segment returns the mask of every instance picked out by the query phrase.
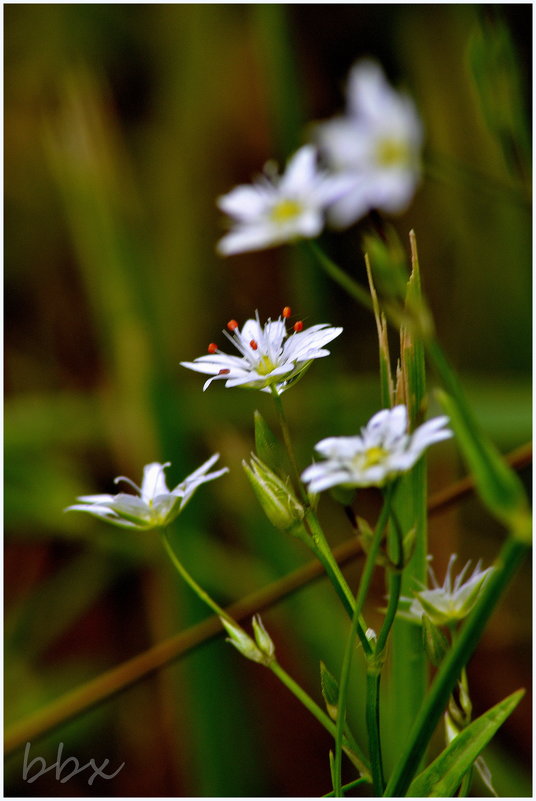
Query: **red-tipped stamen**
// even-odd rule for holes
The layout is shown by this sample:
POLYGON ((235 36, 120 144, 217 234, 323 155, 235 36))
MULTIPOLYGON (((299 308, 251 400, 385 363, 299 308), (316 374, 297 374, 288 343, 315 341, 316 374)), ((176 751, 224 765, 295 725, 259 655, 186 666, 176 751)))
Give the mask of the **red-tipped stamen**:
POLYGON ((303 329, 303 322, 301 321, 297 321, 293 326, 294 331, 297 332, 301 332, 303 329))
POLYGON ((232 331, 236 330, 239 326, 237 321, 233 319, 231 319, 227 324, 227 328, 231 331, 232 331))
POLYGON ((291 307, 287 306, 285 306, 282 311, 282 316, 284 319, 288 319, 291 315, 292 312, 291 307))
POLYGON ((220 369, 218 374, 221 375, 226 375, 230 373, 230 369, 224 368, 222 369, 220 369))
POLYGON ((208 345, 208 349, 207 349, 209 354, 215 354, 218 349, 218 347, 216 343, 211 343, 208 345))
POLYGON ((257 350, 258 348, 258 343, 254 340, 252 339, 249 344, 250 346, 253 350, 257 350))

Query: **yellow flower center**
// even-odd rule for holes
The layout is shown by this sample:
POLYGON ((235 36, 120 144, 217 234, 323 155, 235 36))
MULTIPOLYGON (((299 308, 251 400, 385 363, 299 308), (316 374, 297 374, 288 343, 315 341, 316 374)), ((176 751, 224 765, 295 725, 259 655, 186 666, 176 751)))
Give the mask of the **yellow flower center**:
POLYGON ((394 139, 383 139, 378 144, 376 150, 376 155, 378 163, 382 166, 388 167, 397 165, 407 163, 409 159, 409 155, 407 145, 402 141, 394 139))
POLYGON ((256 372, 261 375, 267 375, 273 371, 277 365, 273 363, 269 356, 265 355, 261 357, 256 368, 256 372))
POLYGON ((366 469, 377 465, 381 463, 387 455, 387 451, 381 447, 375 446, 368 449, 364 455, 364 460, 362 464, 362 468, 366 469))
POLYGON ((282 224, 291 220, 298 216, 302 211, 302 207, 300 203, 294 200, 288 199, 283 199, 272 208, 271 213, 271 217, 274 222, 282 224))

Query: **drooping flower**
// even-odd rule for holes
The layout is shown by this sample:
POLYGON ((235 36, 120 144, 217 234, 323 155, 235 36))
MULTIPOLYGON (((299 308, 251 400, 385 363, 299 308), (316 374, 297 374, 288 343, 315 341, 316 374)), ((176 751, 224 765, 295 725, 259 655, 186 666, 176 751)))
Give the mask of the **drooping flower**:
POLYGON ((418 427, 411 435, 407 431, 407 410, 405 405, 399 405, 391 409, 386 409, 376 413, 362 430, 360 435, 348 437, 330 437, 319 442, 315 448, 326 460, 307 467, 302 476, 303 481, 309 484, 309 492, 316 493, 335 486, 350 487, 382 486, 400 474, 410 469, 418 460, 428 446, 452 436, 452 432, 444 427, 449 421, 445 416, 435 418, 418 427))
POLYGON ((136 491, 135 495, 124 493, 113 495, 106 494, 82 496, 77 499, 82 502, 68 507, 65 511, 83 511, 105 520, 117 526, 129 529, 148 530, 168 526, 182 510, 200 485, 217 478, 229 471, 227 467, 210 473, 206 473, 218 459, 220 454, 215 454, 170 492, 166 484, 164 471, 171 463, 152 463, 144 467, 141 488, 124 476, 116 478, 114 484, 123 481, 136 491))
POLYGON ((276 321, 269 320, 262 327, 257 313, 256 318, 247 320, 240 331, 238 323, 234 320, 229 321, 223 333, 239 351, 240 356, 224 354, 214 342, 209 345, 208 354, 197 358, 192 362, 181 362, 181 366, 213 376, 203 385, 203 391, 215 380, 225 380, 225 387, 240 386, 270 392, 273 386, 279 395, 296 382, 315 359, 330 355, 324 346, 338 336, 344 329, 320 323, 304 330, 302 321, 295 322, 290 336, 284 321, 291 315, 290 307, 285 307, 280 317, 276 321))
POLYGON ((411 605, 408 611, 404 616, 420 624, 424 614, 437 626, 445 625, 465 618, 474 607, 484 583, 493 571, 493 566, 482 571, 480 560, 475 567, 470 577, 465 580, 471 565, 470 560, 454 580, 452 578, 452 567, 458 555, 454 554, 450 557, 443 585, 440 585, 431 566, 428 567, 432 588, 416 591, 413 599, 401 599, 406 601, 411 600, 411 605))
POLYGON ((343 228, 360 219, 372 209, 395 213, 403 211, 411 200, 420 176, 420 153, 423 137, 422 126, 413 101, 390 87, 378 63, 366 60, 354 65, 350 72, 347 87, 347 114, 316 125, 315 134, 320 151, 333 173, 353 179, 353 187, 329 208, 329 221, 336 227, 343 228))
POLYGON ((315 237, 322 231, 324 224, 324 212, 326 207, 342 196, 350 187, 351 183, 346 176, 330 176, 318 170, 316 163, 316 150, 312 145, 306 145, 296 152, 289 161, 283 176, 278 176, 273 166, 267 165, 263 176, 251 185, 240 185, 218 199, 218 207, 231 217, 234 223, 232 230, 221 239, 218 245, 218 252, 224 256, 247 251, 255 251, 303 238, 315 237))

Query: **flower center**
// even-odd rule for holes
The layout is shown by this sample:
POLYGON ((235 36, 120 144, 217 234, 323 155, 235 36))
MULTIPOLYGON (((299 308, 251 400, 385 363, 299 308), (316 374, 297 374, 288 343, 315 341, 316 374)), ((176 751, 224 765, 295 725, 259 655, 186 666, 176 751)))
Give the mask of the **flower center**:
POLYGON ((302 211, 302 207, 300 203, 291 199, 283 199, 272 208, 270 216, 275 223, 282 224, 291 220, 300 215, 302 211))
POLYGON ((379 141, 376 150, 376 157, 378 162, 381 166, 388 167, 406 163, 409 157, 407 145, 402 141, 388 138, 379 141))
POLYGON ((381 463, 385 458, 388 452, 383 448, 379 446, 375 446, 370 448, 365 452, 364 456, 364 460, 362 466, 365 469, 375 466, 381 463))
POLYGON ((267 375, 273 371, 277 365, 272 361, 268 355, 263 355, 259 361, 255 369, 258 374, 263 375, 267 375))

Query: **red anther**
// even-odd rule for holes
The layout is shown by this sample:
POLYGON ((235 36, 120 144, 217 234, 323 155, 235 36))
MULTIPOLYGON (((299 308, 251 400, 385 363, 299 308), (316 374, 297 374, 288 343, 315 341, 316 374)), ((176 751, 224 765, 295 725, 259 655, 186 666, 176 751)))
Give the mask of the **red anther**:
POLYGON ((227 328, 231 331, 233 331, 239 327, 237 321, 233 319, 231 319, 227 324, 227 328))
POLYGON ((218 347, 216 343, 210 343, 208 346, 208 353, 213 354, 217 351, 218 347))
POLYGON ((258 343, 254 340, 252 339, 249 344, 250 346, 253 350, 257 350, 258 348, 258 343))
POLYGON ((225 369, 220 369, 218 374, 221 375, 226 375, 230 373, 230 369, 224 368, 225 369))
POLYGON ((292 312, 291 307, 287 306, 285 306, 282 311, 282 317, 286 319, 288 319, 291 315, 292 312))
POLYGON ((301 321, 297 321, 293 326, 294 331, 297 332, 301 332, 303 329, 303 322, 301 321))

